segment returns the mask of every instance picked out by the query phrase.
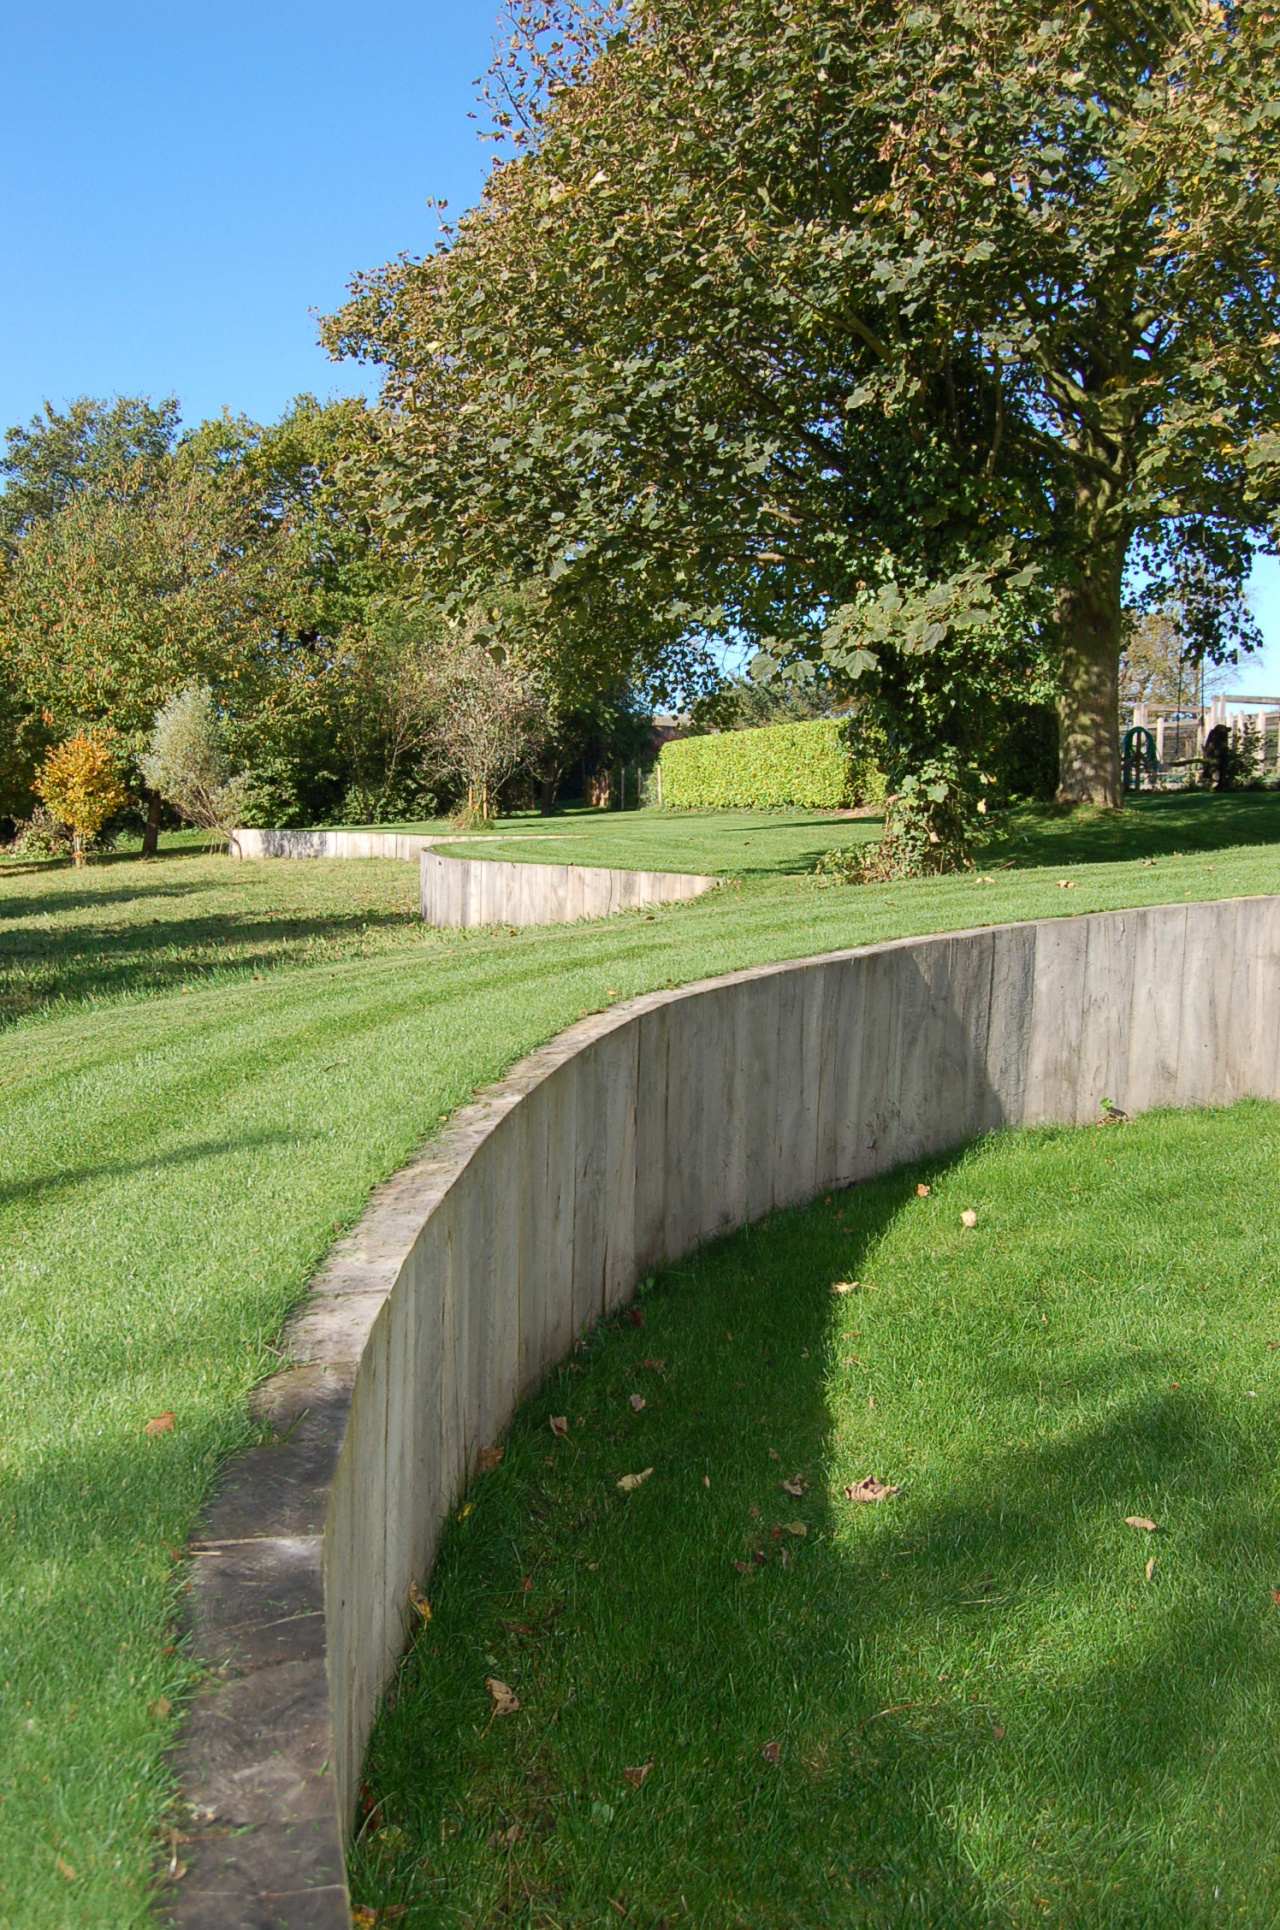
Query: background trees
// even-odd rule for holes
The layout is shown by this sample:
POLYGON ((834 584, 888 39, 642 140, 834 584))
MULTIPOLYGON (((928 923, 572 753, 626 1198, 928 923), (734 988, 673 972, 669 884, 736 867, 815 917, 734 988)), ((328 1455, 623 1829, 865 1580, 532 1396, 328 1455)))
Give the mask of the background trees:
POLYGON ((775 665, 821 660, 848 682, 874 681, 909 755, 921 754, 914 722, 963 737, 969 708, 944 700, 966 680, 940 652, 950 643, 977 685, 1004 659, 968 649, 981 632, 1022 635, 1015 694, 1037 645, 1058 692, 1063 799, 1118 804, 1117 690, 1125 568, 1144 551, 1154 584, 1186 570, 1214 588, 1204 605, 1209 653, 1239 645, 1239 592, 1254 543, 1269 541, 1275 501, 1279 125, 1272 95, 1277 9, 1126 5, 1059 10, 997 0, 891 10, 827 0, 689 8, 658 0, 635 14, 530 7, 518 14, 502 112, 519 147, 440 253, 369 276, 327 330, 331 346, 386 365, 387 433, 379 451, 388 511, 470 586, 499 570, 535 576, 553 601, 591 598, 621 613, 640 605, 687 637, 717 626, 757 640, 775 665), (929 683, 929 704, 899 702, 929 683))

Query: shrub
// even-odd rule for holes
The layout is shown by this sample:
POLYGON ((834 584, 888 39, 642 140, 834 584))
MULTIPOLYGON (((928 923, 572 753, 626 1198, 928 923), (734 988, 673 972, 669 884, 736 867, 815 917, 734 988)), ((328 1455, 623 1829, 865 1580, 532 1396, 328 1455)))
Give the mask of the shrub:
POLYGON ((71 829, 73 861, 77 868, 83 866, 86 847, 95 840, 105 823, 128 801, 128 793, 122 783, 110 748, 100 737, 83 732, 46 751, 43 768, 32 786, 55 817, 71 829))
POLYGON ((72 854, 73 844, 71 830, 42 805, 37 805, 29 818, 16 823, 14 839, 10 848, 14 856, 24 858, 64 857, 72 854))
POLYGON ((660 756, 663 804, 675 808, 765 808, 791 806, 834 809, 882 801, 886 787, 867 736, 849 719, 830 718, 677 740, 664 746, 660 756))
POLYGON ((972 844, 987 806, 979 791, 992 781, 983 775, 963 769, 954 753, 943 752, 900 780, 898 790, 886 799, 884 836, 877 842, 863 847, 831 850, 816 862, 815 875, 821 883, 877 883, 936 875, 968 868, 972 863, 972 844))
POLYGON ((139 761, 147 782, 191 824, 228 839, 245 814, 250 787, 246 776, 233 776, 222 745, 221 727, 210 687, 200 684, 187 687, 169 700, 156 716, 149 750, 139 761))

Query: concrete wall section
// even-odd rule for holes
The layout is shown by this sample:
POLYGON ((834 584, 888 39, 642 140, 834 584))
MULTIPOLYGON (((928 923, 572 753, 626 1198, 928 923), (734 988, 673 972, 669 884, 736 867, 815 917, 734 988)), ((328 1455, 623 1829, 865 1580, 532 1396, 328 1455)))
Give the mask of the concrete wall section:
POLYGON ((420 860, 422 917, 426 923, 442 928, 543 925, 606 917, 618 911, 689 900, 717 886, 718 879, 700 875, 466 859, 445 856, 433 850, 423 850, 420 860))
POLYGON ((571 1027, 458 1117, 432 1151, 381 1191, 355 1234, 336 1248, 290 1338, 294 1364, 267 1389, 270 1412, 301 1417, 287 1441, 243 1458, 218 1503, 194 1559, 196 1641, 224 1673, 193 1707, 181 1768, 191 1800, 219 1814, 194 1836, 175 1912, 183 1925, 324 1925, 343 1922, 342 1835, 351 1827, 367 1737, 412 1619, 410 1583, 425 1587, 440 1528, 485 1447, 583 1329, 624 1300, 646 1271, 747 1220, 1008 1124, 1097 1121, 1104 1098, 1127 1110, 1280 1096, 1280 898, 1135 910, 904 941, 751 971, 637 1000, 571 1027), (323 1510, 323 1640, 317 1570, 323 1510), (329 1728, 318 1685, 327 1665, 329 1728))
POLYGON ((291 858, 386 859, 414 862, 434 841, 430 835, 354 830, 306 830, 238 829, 231 834, 230 854, 245 859, 291 858))

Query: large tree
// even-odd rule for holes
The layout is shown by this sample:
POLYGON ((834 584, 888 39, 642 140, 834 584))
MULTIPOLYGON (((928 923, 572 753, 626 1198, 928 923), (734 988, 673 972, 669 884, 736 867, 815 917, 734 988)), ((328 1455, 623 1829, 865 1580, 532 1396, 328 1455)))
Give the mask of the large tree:
MULTIPOLYGON (((1117 696, 1125 569, 1138 558, 1163 595, 1179 573, 1213 585, 1205 611, 1229 609, 1257 544, 1270 539, 1280 412, 1272 365, 1280 332, 1280 104, 1275 97, 1277 8, 1165 0, 1045 9, 1026 0, 889 8, 869 0, 726 0, 703 5, 658 0, 630 14, 530 7, 519 14, 502 80, 518 153, 494 171, 481 204, 427 261, 401 261, 358 284, 327 340, 387 366, 388 431, 381 450, 389 511, 467 592, 497 569, 540 578, 553 598, 753 636, 780 662, 821 656, 842 678, 910 686, 944 645, 1039 626, 1058 663, 1063 799, 1118 804, 1117 696)), ((953 703, 920 712, 963 727, 963 681, 947 668, 953 703)))

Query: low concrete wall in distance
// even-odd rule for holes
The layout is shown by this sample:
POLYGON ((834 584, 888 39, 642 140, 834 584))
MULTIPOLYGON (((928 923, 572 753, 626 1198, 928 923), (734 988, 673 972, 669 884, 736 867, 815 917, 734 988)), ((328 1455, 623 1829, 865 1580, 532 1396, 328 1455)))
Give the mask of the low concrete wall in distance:
POLYGON ((606 917, 618 911, 689 900, 714 888, 721 881, 703 875, 453 858, 425 849, 420 858, 421 908, 424 922, 444 929, 495 925, 532 926, 606 917))
POLYGON ((1280 898, 1139 909, 909 940, 767 967, 644 998, 581 1022, 523 1062, 376 1197, 357 1231, 337 1246, 289 1336, 294 1364, 268 1386, 264 1408, 288 1439, 240 1458, 210 1517, 192 1563, 197 1647, 222 1675, 194 1704, 181 1765, 189 1799, 218 1813, 208 1830, 195 1826, 174 1911, 182 1925, 272 1924, 317 1930, 348 1924, 341 1839, 351 1827, 369 1729, 409 1632, 411 1583, 425 1588, 441 1526, 488 1444, 583 1330, 625 1301, 646 1272, 743 1223, 1005 1125, 1096 1122, 1104 1095, 1131 1114, 1156 1105, 1201 1106, 1280 1094, 1280 898))
POLYGON ((436 841, 429 835, 353 830, 312 830, 238 829, 231 834, 231 855, 246 859, 291 858, 388 859, 413 862, 436 841))

